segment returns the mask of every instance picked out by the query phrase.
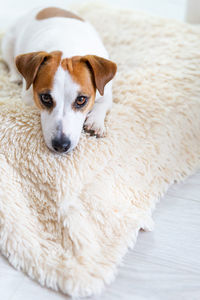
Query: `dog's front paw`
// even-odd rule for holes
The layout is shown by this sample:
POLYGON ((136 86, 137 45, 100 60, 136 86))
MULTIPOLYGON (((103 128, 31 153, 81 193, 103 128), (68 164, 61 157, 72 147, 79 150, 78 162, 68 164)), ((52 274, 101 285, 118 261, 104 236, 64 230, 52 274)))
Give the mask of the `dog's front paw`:
POLYGON ((84 130, 89 133, 91 134, 89 135, 94 135, 99 138, 102 137, 106 136, 105 135, 104 119, 103 119, 92 112, 90 112, 86 119, 85 123, 84 124, 84 130))

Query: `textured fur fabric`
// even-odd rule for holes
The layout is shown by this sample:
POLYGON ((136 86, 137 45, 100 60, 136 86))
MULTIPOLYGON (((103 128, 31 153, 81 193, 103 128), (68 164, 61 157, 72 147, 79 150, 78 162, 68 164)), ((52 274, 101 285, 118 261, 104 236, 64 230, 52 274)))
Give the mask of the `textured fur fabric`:
POLYGON ((0 249, 14 267, 25 272, 41 284, 74 296, 85 296, 100 292, 105 283, 110 283, 116 275, 116 266, 120 264, 128 248, 134 246, 140 228, 151 230, 153 221, 151 215, 156 203, 172 183, 182 180, 195 171, 200 165, 200 28, 173 21, 169 21, 139 13, 110 9, 101 6, 87 5, 79 9, 80 15, 91 21, 100 33, 112 59, 118 63, 118 74, 113 84, 114 98, 113 108, 106 121, 107 138, 99 139, 82 134, 78 148, 69 155, 57 155, 46 149, 41 131, 39 114, 37 110, 26 106, 20 101, 20 87, 9 82, 7 69, 1 61, 0 67, 0 249))

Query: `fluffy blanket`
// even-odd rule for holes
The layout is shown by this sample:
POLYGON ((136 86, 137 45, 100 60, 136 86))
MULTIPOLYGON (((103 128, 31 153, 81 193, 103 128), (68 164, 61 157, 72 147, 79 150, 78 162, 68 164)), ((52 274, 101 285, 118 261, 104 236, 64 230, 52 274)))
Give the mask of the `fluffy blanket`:
POLYGON ((14 267, 23 271, 42 284, 73 296, 87 296, 101 291, 105 283, 110 283, 116 275, 116 269, 129 247, 133 247, 140 229, 151 229, 153 224, 151 215, 157 201, 172 183, 182 180, 195 171, 200 165, 200 31, 197 27, 174 21, 151 17, 145 14, 89 4, 78 9, 80 15, 90 21, 99 32, 113 60, 118 63, 118 74, 113 84, 114 100, 113 108, 106 121, 107 137, 100 139, 88 136, 83 132, 79 145, 71 154, 57 155, 50 152, 45 146, 41 130, 39 112, 35 109, 25 106, 21 101, 20 93, 21 87, 9 82, 7 70, 1 59, 0 68, 0 250, 14 267))

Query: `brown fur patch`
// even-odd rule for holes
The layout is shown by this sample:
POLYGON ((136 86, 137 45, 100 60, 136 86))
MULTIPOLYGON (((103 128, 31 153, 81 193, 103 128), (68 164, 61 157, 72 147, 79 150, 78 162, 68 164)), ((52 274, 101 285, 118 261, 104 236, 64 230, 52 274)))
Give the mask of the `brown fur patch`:
MULTIPOLYGON (((81 89, 80 94, 84 95, 89 97, 89 101, 87 103, 81 110, 82 112, 86 113, 90 111, 91 110, 94 103, 96 94, 96 90, 94 82, 92 75, 90 71, 84 62, 81 62, 81 57, 79 56, 75 56, 71 58, 66 58, 61 61, 61 65, 64 70, 68 70, 73 80, 80 85, 81 89)), ((75 110, 77 110, 78 109, 73 106, 71 107, 75 110)))
POLYGON ((62 52, 60 51, 56 51, 49 53, 49 55, 44 63, 40 68, 33 84, 33 89, 34 99, 36 104, 38 108, 43 109, 47 109, 50 111, 56 106, 56 102, 54 100, 54 104, 53 107, 49 109, 49 108, 44 107, 41 102, 39 96, 40 93, 47 93, 51 91, 53 84, 54 76, 56 72, 61 60, 62 52))
POLYGON ((36 15, 36 19, 38 20, 42 20, 55 17, 60 17, 71 18, 76 19, 80 21, 84 21, 83 19, 72 12, 59 8, 55 7, 48 7, 43 9, 36 15))
POLYGON ((117 69, 117 65, 113 62, 105 58, 94 55, 87 55, 82 57, 81 61, 85 63, 93 74, 93 76, 96 88, 97 88, 101 96, 103 96, 104 92, 104 88, 107 83, 115 76, 117 69))

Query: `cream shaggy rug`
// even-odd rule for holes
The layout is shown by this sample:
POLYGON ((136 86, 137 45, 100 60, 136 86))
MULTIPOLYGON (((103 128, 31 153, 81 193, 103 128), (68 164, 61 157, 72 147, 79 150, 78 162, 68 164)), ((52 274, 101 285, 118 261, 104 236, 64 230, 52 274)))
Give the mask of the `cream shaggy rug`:
POLYGON ((81 15, 92 22, 100 33, 107 47, 111 57, 118 65, 118 74, 114 82, 114 101, 113 108, 106 121, 107 137, 100 140, 83 134, 78 148, 72 154, 59 156, 49 152, 44 143, 41 131, 39 115, 37 111, 21 103, 19 86, 9 83, 7 70, 1 61, 0 68, 0 246, 0 250, 14 267, 23 271, 43 285, 76 296, 86 296, 101 292, 103 287, 114 279, 116 270, 128 248, 134 246, 140 228, 150 230, 153 224, 151 215, 157 201, 173 182, 183 180, 200 166, 200 28, 173 21, 169 21, 139 13, 106 8, 102 6, 86 5, 78 10, 81 15))

